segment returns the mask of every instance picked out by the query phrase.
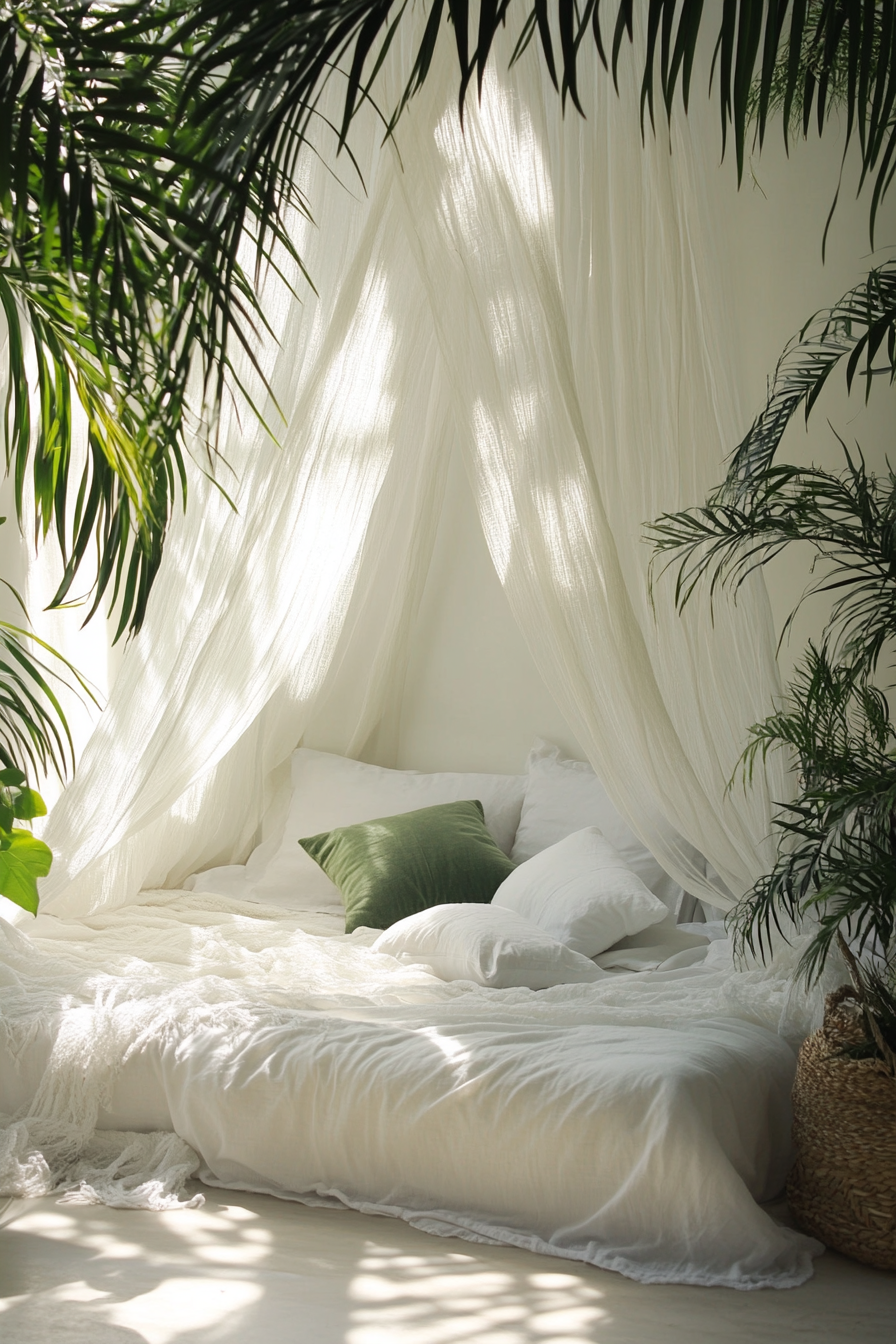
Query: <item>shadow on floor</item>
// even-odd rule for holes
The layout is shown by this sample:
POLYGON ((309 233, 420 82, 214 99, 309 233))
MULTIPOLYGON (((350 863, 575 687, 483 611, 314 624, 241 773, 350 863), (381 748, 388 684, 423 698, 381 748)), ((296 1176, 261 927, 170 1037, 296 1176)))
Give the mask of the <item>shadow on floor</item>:
POLYGON ((799 1290, 744 1293, 731 1290, 639 1285, 608 1272, 510 1249, 431 1237, 400 1222, 353 1213, 310 1208, 261 1196, 208 1189, 205 1208, 164 1214, 123 1211, 42 1200, 16 1206, 16 1219, 0 1233, 0 1336, 5 1344, 127 1344, 244 1344, 520 1344, 789 1344, 802 1339, 817 1344, 892 1344, 892 1309, 896 1278, 826 1255, 815 1279, 799 1290))

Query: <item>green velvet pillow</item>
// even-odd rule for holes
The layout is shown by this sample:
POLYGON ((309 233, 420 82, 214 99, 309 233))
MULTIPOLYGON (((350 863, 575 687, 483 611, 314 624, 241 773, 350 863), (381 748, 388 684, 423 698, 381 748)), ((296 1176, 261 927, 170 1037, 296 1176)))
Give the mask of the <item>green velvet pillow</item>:
POLYGON ((484 823, 483 807, 479 801, 458 801, 345 827, 299 840, 299 844, 317 862, 342 893, 346 914, 346 934, 361 926, 384 929, 404 917, 435 905, 458 902, 490 902, 495 892, 514 867, 495 842, 484 823))

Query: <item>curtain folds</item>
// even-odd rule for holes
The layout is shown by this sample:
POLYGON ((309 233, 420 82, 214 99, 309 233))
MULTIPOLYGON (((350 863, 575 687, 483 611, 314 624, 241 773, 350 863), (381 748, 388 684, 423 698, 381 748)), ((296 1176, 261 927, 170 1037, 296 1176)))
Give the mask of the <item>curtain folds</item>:
POLYGON ((750 725, 765 714, 778 685, 771 617, 761 579, 740 592, 737 608, 718 598, 713 612, 696 601, 683 618, 674 611, 671 582, 657 582, 651 602, 644 521, 701 500, 722 475, 722 458, 739 437, 732 374, 724 359, 721 280, 711 258, 712 216, 704 184, 708 170, 688 136, 700 114, 677 129, 671 155, 661 136, 642 143, 635 108, 639 91, 630 65, 617 98, 608 79, 595 82, 584 119, 559 117, 555 93, 540 71, 504 73, 500 57, 487 75, 481 103, 468 109, 463 132, 447 101, 433 131, 422 117, 405 129, 415 142, 403 152, 416 165, 433 137, 437 151, 432 173, 406 172, 399 180, 458 406, 468 418, 463 436, 486 539, 507 596, 543 677, 620 810, 672 875, 690 890, 726 909, 770 864, 770 798, 786 798, 789 782, 777 759, 750 794, 727 788, 750 725), (728 892, 705 884, 680 836, 708 857, 728 892))
MULTIPOLYGON (((479 105, 471 96, 460 128, 452 54, 444 41, 434 69, 388 145, 372 112, 359 117, 352 146, 367 192, 344 160, 306 157, 302 187, 316 218, 296 221, 299 245, 318 292, 299 301, 273 276, 268 310, 281 341, 262 354, 286 426, 276 444, 248 413, 231 415, 221 443, 234 508, 196 472, 186 516, 175 524, 142 634, 129 646, 108 706, 46 831, 57 860, 42 888, 43 909, 77 915, 132 899, 143 885, 175 885, 196 868, 246 859, 281 762, 339 703, 342 749, 356 755, 400 692, 408 641, 430 559, 450 443, 461 442, 493 562, 537 665, 619 809, 674 878, 719 906, 731 902, 693 864, 679 836, 702 852, 735 897, 769 865, 770 800, 788 796, 784 768, 770 761, 768 777, 749 793, 726 789, 749 725, 763 715, 778 688, 771 619, 761 579, 743 589, 736 607, 695 605, 681 619, 672 608, 672 583, 658 581, 651 602, 643 521, 703 498, 738 435, 734 384, 722 340, 718 281, 694 110, 668 143, 639 138, 636 90, 596 76, 586 100, 587 119, 566 115, 534 52, 507 72, 510 43, 493 61, 479 105)), ((381 104, 390 105, 407 65, 409 34, 396 39, 381 76, 381 104)))

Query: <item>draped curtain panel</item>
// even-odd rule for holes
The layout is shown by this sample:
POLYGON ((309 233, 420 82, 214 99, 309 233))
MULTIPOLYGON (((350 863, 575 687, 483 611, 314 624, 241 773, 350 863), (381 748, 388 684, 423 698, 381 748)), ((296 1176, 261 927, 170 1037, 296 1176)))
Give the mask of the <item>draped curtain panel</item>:
MULTIPOLYGON (((619 94, 598 70, 584 94, 587 119, 566 115, 534 51, 507 73, 511 38, 459 124, 453 56, 447 40, 391 143, 370 108, 357 120, 351 149, 365 181, 322 140, 320 158, 306 155, 301 186, 315 219, 295 218, 297 242, 318 290, 298 299, 273 275, 265 293, 276 343, 261 352, 274 394, 266 419, 284 426, 275 443, 243 407, 226 424, 218 472, 236 508, 196 472, 185 517, 175 523, 141 636, 129 645, 109 703, 44 834, 58 857, 43 890, 43 909, 72 916, 127 902, 145 885, 177 885, 195 868, 245 860, 268 802, 278 767, 339 695, 346 754, 357 754, 400 692, 410 633, 431 556, 450 443, 462 444, 493 563, 539 669, 622 814, 677 881, 717 905, 727 905, 769 865, 770 801, 789 794, 784 767, 775 761, 752 791, 726 790, 749 725, 764 714, 778 688, 771 617, 761 579, 742 589, 737 605, 674 612, 671 582, 659 582, 650 601, 643 521, 702 499, 742 429, 720 316, 722 303, 706 180, 716 143, 694 108, 667 139, 640 138, 634 81, 619 94), (705 855, 730 893, 708 883, 678 840, 679 835, 705 855)), ((409 67, 412 33, 398 35, 379 77, 378 102, 391 107, 409 67)), ((332 119, 342 90, 334 76, 332 119)))
POLYGON ((486 539, 507 596, 543 677, 620 810, 668 870, 687 887, 726 908, 731 898, 705 887, 677 837, 692 841, 737 897, 770 865, 770 800, 788 796, 788 780, 779 759, 751 793, 727 788, 750 725, 764 715, 779 688, 770 611, 761 580, 741 591, 736 608, 721 599, 675 613, 671 580, 657 582, 651 602, 644 521, 701 500, 722 475, 722 459, 740 437, 734 378, 725 354, 722 276, 712 254, 713 220, 706 186, 714 137, 697 109, 673 126, 673 140, 640 136, 635 62, 627 66, 618 99, 608 79, 595 80, 586 104, 587 119, 559 116, 556 93, 536 62, 510 72, 499 58, 490 69, 479 106, 470 106, 461 131, 446 88, 433 128, 423 117, 410 124, 404 154, 416 167, 398 178, 454 391, 486 539))

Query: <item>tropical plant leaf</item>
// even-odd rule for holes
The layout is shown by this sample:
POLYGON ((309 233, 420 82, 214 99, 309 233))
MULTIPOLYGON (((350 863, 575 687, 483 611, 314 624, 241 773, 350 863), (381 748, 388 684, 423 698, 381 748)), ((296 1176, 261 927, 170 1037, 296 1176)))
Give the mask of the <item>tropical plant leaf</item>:
POLYGON ((14 817, 19 820, 32 820, 38 817, 46 815, 47 811, 46 805, 41 795, 34 790, 26 787, 20 790, 14 798, 13 807, 14 817))
POLYGON ((52 865, 52 854, 48 846, 28 831, 15 828, 8 832, 0 832, 0 893, 30 913, 36 914, 39 902, 37 879, 48 874, 52 865))
POLYGON ((647 529, 657 554, 669 555, 665 567, 676 566, 676 603, 683 608, 697 585, 708 581, 711 598, 721 586, 731 586, 735 592, 754 570, 767 564, 792 542, 806 542, 816 551, 818 576, 810 583, 785 624, 782 640, 803 602, 820 593, 835 594, 826 631, 836 655, 863 672, 872 673, 896 636, 896 476, 890 468, 881 478, 868 471, 861 453, 850 453, 841 440, 846 466, 839 474, 815 468, 768 467, 763 478, 754 475, 751 498, 743 504, 728 504, 725 485, 703 506, 660 518, 647 529))
MULTIPOLYGON (((775 381, 765 422, 761 416, 736 454, 728 478, 703 507, 660 518, 650 529, 657 553, 677 567, 676 600, 683 607, 699 582, 708 582, 711 599, 720 585, 736 588, 793 540, 811 544, 820 571, 787 621, 782 638, 803 600, 818 592, 835 596, 821 648, 810 644, 791 681, 784 703, 753 729, 739 767, 748 783, 770 751, 786 750, 798 776, 798 797, 776 811, 777 855, 771 871, 754 884, 730 917, 736 948, 770 955, 773 930, 784 937, 808 920, 814 931, 798 967, 810 984, 820 976, 831 952, 847 938, 861 958, 881 956, 892 965, 896 954, 896 740, 886 693, 871 681, 885 652, 892 657, 896 640, 896 477, 890 465, 880 477, 868 471, 861 453, 842 446, 846 467, 839 473, 774 463, 782 431, 801 401, 807 401, 837 361, 848 354, 855 370, 863 342, 879 317, 870 320, 855 329, 847 328, 838 353, 827 345, 809 377, 800 378, 800 367, 775 381)), ((876 1052, 890 1058, 872 999, 865 997, 876 1052)))
POLYGON ((732 915, 737 946, 767 955, 773 926, 786 936, 781 917, 798 924, 811 916, 817 927, 799 965, 808 982, 817 978, 844 928, 859 951, 893 949, 896 932, 896 742, 885 697, 859 669, 832 662, 827 649, 810 646, 790 686, 784 706, 753 728, 743 760, 749 776, 755 758, 786 746, 796 754, 801 786, 797 800, 779 810, 775 823, 781 841, 774 868, 753 887, 732 915))
MULTIPOLYGON (((0 18, 0 121, 8 130, 11 150, 0 176, 0 212, 5 223, 0 295, 9 340, 6 421, 7 463, 14 476, 20 517, 26 489, 33 497, 39 534, 54 526, 66 561, 54 605, 69 602, 75 574, 96 544, 100 556, 91 613, 105 596, 119 607, 121 631, 139 626, 158 565, 173 505, 186 486, 186 460, 194 445, 213 450, 232 337, 251 349, 262 318, 251 285, 234 260, 244 224, 258 203, 255 182, 235 183, 219 163, 203 163, 194 150, 188 117, 181 121, 185 56, 168 66, 156 61, 146 22, 163 31, 185 7, 144 3, 118 6, 32 3, 0 18), (73 399, 86 411, 88 434, 86 465, 73 454, 73 399), (36 363, 36 391, 28 383, 28 358, 36 363), (215 197, 227 203, 217 214, 209 205, 215 197)), ((289 246, 276 217, 269 211, 267 238, 289 246)))
POLYGON ((864 282, 847 292, 836 304, 815 314, 783 351, 776 369, 766 405, 734 453, 722 493, 726 500, 743 503, 752 493, 755 482, 764 483, 787 426, 801 405, 807 418, 832 373, 845 360, 847 385, 850 390, 857 375, 865 379, 867 396, 876 375, 896 381, 896 259, 872 270, 864 282), (886 362, 875 363, 882 355, 886 362))
MULTIPOLYGON (((23 819, 41 815, 42 800, 26 788, 26 773, 45 774, 52 769, 63 779, 74 764, 74 746, 64 711, 57 694, 61 687, 97 705, 97 698, 88 683, 67 660, 26 626, 0 620, 0 799, 13 810, 13 816, 23 819), (32 805, 39 810, 29 812, 32 805)), ((7 581, 0 581, 21 608, 23 621, 27 621, 27 614, 19 594, 7 581)))

